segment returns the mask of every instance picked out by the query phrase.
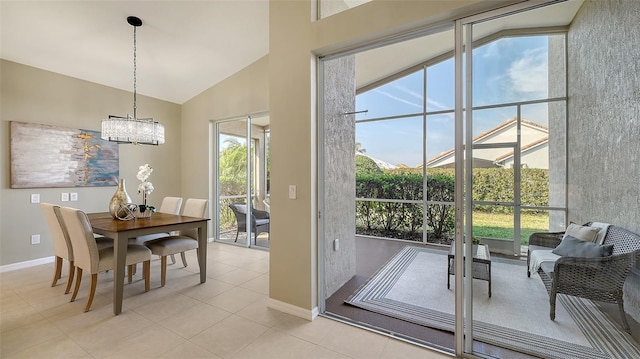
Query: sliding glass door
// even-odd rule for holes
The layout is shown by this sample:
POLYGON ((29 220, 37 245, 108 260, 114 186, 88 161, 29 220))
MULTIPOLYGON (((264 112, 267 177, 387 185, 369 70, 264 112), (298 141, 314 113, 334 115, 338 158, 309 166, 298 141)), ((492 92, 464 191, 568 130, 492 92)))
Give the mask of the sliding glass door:
POLYGON ((525 4, 493 11, 403 36, 396 43, 388 39, 378 47, 325 56, 321 61, 320 118, 318 143, 319 207, 318 245, 320 312, 455 353, 507 357, 517 352, 535 356, 562 355, 537 349, 531 340, 552 342, 564 332, 544 333, 550 326, 540 323, 541 312, 528 310, 532 297, 541 307, 548 306, 548 297, 541 282, 528 279, 523 258, 531 232, 558 230, 565 227, 566 197, 566 97, 565 52, 566 26, 578 9, 567 3, 544 6, 540 1, 532 10, 525 4), (553 13, 567 16, 555 26, 535 27, 535 19, 549 19, 553 13))
POLYGON ((241 118, 219 121, 215 123, 216 192, 217 216, 216 241, 245 246, 269 247, 269 235, 270 229, 269 214, 268 143, 270 138, 269 131, 269 117, 263 114, 241 118))
POLYGON ((456 182, 456 211, 465 215, 455 224, 460 233, 455 239, 465 239, 465 245, 455 243, 456 269, 465 273, 463 280, 456 278, 456 291, 464 296, 456 296, 456 333, 465 334, 456 336, 456 352, 492 356, 492 345, 537 356, 560 355, 544 348, 537 348, 528 343, 547 337, 550 344, 561 334, 551 335, 551 327, 537 324, 544 315, 532 309, 532 299, 546 310, 548 298, 540 283, 528 281, 523 267, 516 262, 500 262, 499 256, 525 256, 529 235, 533 232, 563 229, 565 225, 566 197, 566 100, 565 47, 566 29, 531 29, 523 25, 531 19, 540 19, 561 11, 553 6, 530 8, 523 4, 456 21, 456 100, 456 179, 464 175, 464 180, 456 182), (522 25, 498 34, 495 30, 512 27, 514 23, 522 25))

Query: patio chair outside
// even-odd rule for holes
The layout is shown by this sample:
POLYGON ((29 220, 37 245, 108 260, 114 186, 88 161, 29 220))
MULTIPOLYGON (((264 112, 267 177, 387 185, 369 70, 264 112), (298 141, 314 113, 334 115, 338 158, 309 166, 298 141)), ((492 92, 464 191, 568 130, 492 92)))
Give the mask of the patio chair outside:
MULTIPOLYGON (((254 244, 259 234, 265 232, 269 234, 270 226, 269 212, 258 210, 252 207, 251 226, 251 230, 254 235, 254 244)), ((236 243, 240 232, 246 232, 247 222, 246 218, 247 210, 247 204, 243 202, 234 202, 229 205, 236 218, 237 224, 237 231, 235 241, 236 243)))

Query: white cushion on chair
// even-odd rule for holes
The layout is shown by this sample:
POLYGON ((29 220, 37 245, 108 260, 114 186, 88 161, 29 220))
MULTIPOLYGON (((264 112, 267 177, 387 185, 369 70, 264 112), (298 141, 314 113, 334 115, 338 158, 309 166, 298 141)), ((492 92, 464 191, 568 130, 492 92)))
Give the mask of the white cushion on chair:
POLYGON ((179 253, 198 248, 198 242, 194 239, 189 237, 177 236, 170 236, 157 240, 145 242, 145 246, 149 248, 154 255, 164 256, 179 253))
MULTIPOLYGON (((126 266, 150 260, 151 256, 151 251, 147 247, 138 245, 128 245, 127 249, 126 260, 126 266)), ((98 271, 110 270, 114 268, 114 251, 112 246, 111 248, 107 248, 99 249, 99 253, 100 261, 98 267, 98 271)))
POLYGON ((601 228, 597 227, 583 226, 572 223, 567 227, 564 237, 571 236, 578 239, 583 241, 595 243, 597 239, 597 235, 601 228))

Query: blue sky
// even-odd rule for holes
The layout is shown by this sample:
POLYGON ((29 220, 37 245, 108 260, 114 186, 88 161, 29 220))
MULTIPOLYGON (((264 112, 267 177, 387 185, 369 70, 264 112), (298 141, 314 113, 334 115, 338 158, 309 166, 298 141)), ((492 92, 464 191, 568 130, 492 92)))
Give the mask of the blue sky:
MULTIPOLYGON (((474 106, 478 106, 546 98, 548 85, 548 38, 544 36, 503 38, 485 45, 474 50, 474 106)), ((393 164, 403 163, 411 167, 422 164, 422 116, 416 116, 404 119, 363 123, 356 126, 356 142, 360 142, 368 155, 393 164)), ((453 58, 428 68, 427 76, 427 111, 452 110, 449 114, 427 116, 427 160, 453 147, 454 70, 453 58)), ((421 113, 423 108, 423 73, 420 71, 356 96, 356 111, 369 110, 365 115, 358 115, 357 120, 388 116, 421 113)), ((516 107, 474 111, 474 136, 486 131, 511 118, 516 116, 516 107)), ((547 105, 531 105, 522 109, 523 118, 543 125, 547 124, 547 105)))

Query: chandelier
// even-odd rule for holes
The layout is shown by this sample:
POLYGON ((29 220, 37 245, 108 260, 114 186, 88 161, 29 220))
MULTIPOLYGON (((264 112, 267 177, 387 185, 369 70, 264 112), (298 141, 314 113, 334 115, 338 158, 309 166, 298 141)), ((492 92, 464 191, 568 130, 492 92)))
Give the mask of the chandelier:
POLYGON ((164 126, 150 118, 137 118, 137 101, 136 73, 137 69, 136 62, 136 28, 142 25, 142 20, 134 16, 129 16, 126 21, 134 28, 133 75, 133 116, 128 114, 126 117, 110 115, 107 119, 102 120, 101 133, 101 138, 112 142, 137 144, 156 145, 165 143, 164 132, 164 126))

